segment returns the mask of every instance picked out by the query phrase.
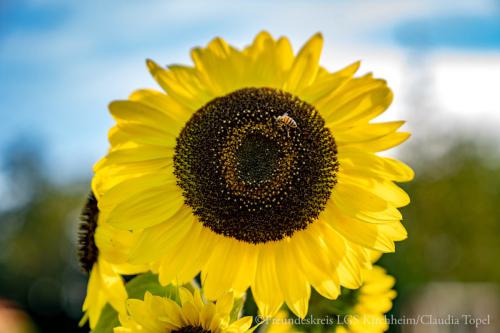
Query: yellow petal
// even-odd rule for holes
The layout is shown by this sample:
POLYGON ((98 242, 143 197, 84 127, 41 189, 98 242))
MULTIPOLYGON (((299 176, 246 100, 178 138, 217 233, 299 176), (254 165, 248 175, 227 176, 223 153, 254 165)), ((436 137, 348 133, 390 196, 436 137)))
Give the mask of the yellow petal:
POLYGON ((363 294, 379 294, 389 290, 394 286, 396 281, 395 278, 387 274, 383 268, 379 266, 374 266, 372 270, 368 271, 364 271, 364 277, 365 283, 361 290, 363 294))
POLYGON ((245 67, 246 67, 246 58, 237 50, 229 45, 222 38, 215 38, 208 44, 206 48, 194 48, 191 52, 191 57, 205 84, 210 87, 211 91, 216 95, 223 95, 245 86, 245 82, 242 80, 245 67))
POLYGON ((134 91, 129 97, 129 100, 139 102, 146 105, 150 108, 155 110, 159 112, 165 113, 169 118, 173 119, 176 124, 183 126, 184 123, 189 120, 193 113, 193 111, 179 103, 173 98, 161 92, 150 89, 142 89, 134 91))
POLYGON ((384 80, 373 79, 370 74, 363 77, 351 80, 327 99, 320 101, 317 106, 324 116, 326 125, 334 130, 340 128, 366 123, 385 111, 391 103, 393 97, 392 92, 387 86, 384 80))
POLYGON ((200 315, 200 322, 203 328, 209 330, 212 322, 212 320, 215 315, 215 305, 212 303, 207 303, 202 309, 200 315))
POLYGON ((340 145, 377 139, 387 135, 394 132, 402 126, 406 122, 402 121, 393 121, 391 122, 373 123, 362 124, 345 127, 339 129, 332 127, 331 129, 334 134, 335 139, 336 143, 340 145))
POLYGON ((289 307, 292 312, 301 318, 304 318, 307 313, 310 294, 310 285, 305 276, 299 269, 296 259, 293 257, 288 244, 287 244, 290 240, 287 239, 281 242, 277 248, 276 265, 278 279, 288 307, 289 307))
POLYGON ((172 136, 175 138, 184 125, 179 122, 173 117, 169 116, 167 112, 163 112, 146 104, 135 101, 115 101, 109 104, 109 109, 111 114, 118 123, 131 123, 142 124, 156 129, 172 136))
POLYGON ((228 317, 230 316, 226 315, 225 317, 227 318, 224 318, 224 316, 216 312, 212 318, 212 320, 209 326, 209 331, 212 332, 216 332, 222 328, 220 327, 224 327, 229 320, 228 317))
POLYGON ((247 316, 239 319, 233 322, 225 331, 227 333, 243 333, 247 331, 250 327, 252 323, 252 318, 251 316, 247 316))
POLYGON ((181 308, 176 302, 168 298, 162 298, 163 308, 164 306, 164 312, 167 317, 169 322, 178 327, 183 327, 187 325, 187 321, 181 308))
POLYGON ((329 250, 331 260, 336 266, 336 271, 338 275, 340 284, 345 287, 352 289, 358 288, 362 284, 361 274, 360 261, 353 249, 353 245, 348 243, 345 238, 336 231, 329 223, 324 221, 324 219, 328 220, 331 219, 330 212, 326 209, 318 221, 316 221, 314 225, 320 228, 325 239, 325 244, 329 250))
POLYGON ((184 302, 182 309, 184 316, 188 322, 188 324, 192 326, 196 326, 199 325, 199 312, 196 308, 194 304, 191 302, 186 302, 185 304, 184 302))
POLYGON ((380 223, 392 221, 398 221, 402 219, 402 215, 396 208, 392 206, 385 200, 374 193, 362 187, 352 183, 342 182, 338 182, 332 192, 331 200, 338 209, 348 216, 349 216, 373 223, 380 223))
POLYGON ((131 247, 134 245, 138 238, 139 234, 131 231, 118 229, 107 223, 99 223, 94 236, 96 244, 99 249, 99 257, 105 259, 109 262, 116 264, 124 264, 128 257, 128 253, 131 247))
POLYGON ((297 55, 289 72, 288 77, 283 86, 283 90, 296 94, 300 94, 301 91, 313 83, 316 77, 319 67, 319 60, 323 44, 323 36, 319 33, 310 38, 308 42, 304 45, 297 55))
POLYGON ((200 81, 199 74, 194 68, 182 66, 171 66, 168 70, 163 68, 162 68, 151 60, 147 60, 147 66, 151 74, 158 83, 168 94, 170 96, 190 110, 195 111, 209 101, 214 97, 211 93, 207 91, 206 86, 200 81))
POLYGON ((276 46, 277 59, 276 66, 282 71, 286 71, 293 65, 294 57, 292 47, 290 42, 288 38, 284 37, 280 37, 277 41, 276 46))
POLYGON ((379 177, 390 180, 401 182, 409 181, 413 179, 414 173, 412 169, 402 162, 391 158, 378 156, 372 153, 362 151, 358 149, 348 148, 346 147, 339 150, 339 161, 341 165, 341 172, 351 175, 356 175, 361 176, 365 175, 369 177, 379 177))
MULTIPOLYGON (((182 193, 175 183, 167 183, 162 186, 156 186, 149 188, 130 197, 126 200, 118 201, 107 217, 107 222, 119 228, 130 230, 147 228, 161 223, 166 221, 179 211, 183 204, 184 200, 182 193)), ((106 195, 102 197, 105 199, 106 195)))
POLYGON ((194 304, 198 311, 199 312, 201 312, 202 307, 203 309, 204 304, 200 291, 198 288, 195 288, 193 295, 194 300, 194 304))
POLYGON ((284 299, 277 276, 275 257, 275 246, 271 245, 263 245, 260 250, 257 269, 258 274, 255 275, 255 279, 252 288, 252 293, 261 314, 265 317, 272 317, 279 310, 283 303, 284 299))
POLYGON ((187 235, 193 223, 197 223, 188 207, 183 206, 179 211, 168 220, 155 226, 145 229, 140 236, 135 246, 131 249, 130 256, 130 262, 139 264, 154 261, 167 254, 174 251, 187 235))
POLYGON ((345 146, 351 146, 355 148, 372 152, 377 152, 384 151, 391 148, 395 147, 399 145, 405 141, 410 137, 410 133, 404 132, 395 132, 379 138, 372 140, 361 142, 345 144, 345 146))
POLYGON ((249 64, 245 70, 244 75, 247 86, 252 87, 262 87, 281 88, 287 73, 293 61, 293 52, 287 38, 280 38, 277 42, 266 32, 261 32, 256 37, 252 45, 248 47, 243 51, 249 58, 249 64))
POLYGON ((251 57, 256 57, 267 49, 270 43, 274 43, 274 40, 270 33, 266 31, 260 31, 255 37, 251 45, 245 48, 243 51, 245 54, 251 57))
POLYGON ((217 300, 216 305, 216 312, 220 314, 226 315, 230 313, 233 306, 234 300, 234 296, 233 292, 226 292, 222 297, 217 300))
POLYGON ((98 162, 94 167, 94 171, 98 172, 100 167, 111 164, 116 164, 136 162, 156 160, 160 159, 166 161, 170 161, 173 157, 173 149, 168 148, 156 145, 143 145, 137 144, 132 147, 127 147, 123 149, 117 149, 110 151, 103 161, 98 162))
POLYGON ((184 237, 175 248, 175 250, 165 251, 165 249, 161 252, 163 256, 160 268, 160 280, 163 285, 171 282, 180 284, 184 284, 189 282, 199 273, 206 263, 216 242, 217 235, 205 227, 198 221, 193 218, 191 228, 186 234, 190 237, 184 237))
POLYGON ((153 317, 148 310, 146 303, 143 301, 135 299, 129 299, 127 302, 127 308, 129 313, 131 317, 147 331, 154 332, 160 332, 164 330, 164 328, 160 321, 153 317))
MULTIPOLYGON (((104 306, 107 302, 105 295, 102 291, 101 283, 100 272, 98 265, 94 265, 91 271, 89 279, 87 288, 87 292, 82 309, 85 313, 89 320, 89 324, 92 329, 95 328, 100 317, 101 312, 104 306)), ((85 316, 82 320, 82 323, 84 323, 85 316)))
POLYGON ((383 252, 394 252, 395 248, 394 243, 395 240, 390 237, 392 230, 388 227, 389 223, 378 223, 380 224, 362 222, 354 218, 345 217, 338 209, 336 209, 332 202, 328 202, 325 210, 330 210, 332 216, 336 216, 332 220, 328 221, 332 226, 334 228, 347 239, 353 242, 361 245, 367 248, 383 252))
POLYGON ((233 290, 237 293, 243 293, 249 286, 254 277, 258 253, 254 245, 223 237, 219 237, 220 243, 217 247, 213 249, 211 256, 202 272, 202 278, 205 294, 208 299, 217 299, 225 292, 229 290, 233 290))
POLYGON ((101 286, 102 290, 106 295, 107 300, 113 307, 117 312, 121 313, 125 313, 125 302, 127 298, 127 293, 125 287, 124 282, 121 276, 113 269, 112 265, 101 259, 98 262, 99 271, 101 280, 101 286))
POLYGON ((317 104, 321 104, 321 99, 325 99, 339 89, 348 82, 359 68, 360 63, 359 61, 354 63, 339 71, 332 73, 328 73, 321 77, 318 77, 309 87, 305 88, 301 94, 301 98, 306 101, 313 105, 317 104))
POLYGON ((108 138, 113 150, 130 147, 131 148, 140 145, 151 145, 173 150, 175 147, 176 141, 175 137, 155 128, 140 124, 126 123, 120 123, 120 124, 110 129, 108 138))
POLYGON ((192 294, 189 290, 184 287, 179 287, 178 290, 181 303, 181 305, 184 305, 186 303, 194 303, 193 295, 192 294))
MULTIPOLYGON (((172 154, 170 158, 163 158, 148 160, 120 163, 115 163, 113 159, 105 158, 101 159, 96 165, 96 169, 99 173, 99 177, 103 176, 107 178, 111 177, 122 176, 128 176, 128 178, 132 178, 136 176, 166 173, 171 174, 171 178, 173 178, 173 150, 171 150, 172 154)), ((128 179, 126 177, 122 180, 128 179)), ((140 148, 137 145, 136 148, 140 148)), ((108 186, 109 188, 113 186, 108 186)))
POLYGON ((348 183, 357 185, 385 200, 391 205, 395 207, 402 207, 408 205, 410 201, 408 194, 398 186, 391 181, 374 178, 355 177, 351 177, 344 174, 340 174, 338 178, 338 183, 348 183))
POLYGON ((322 243, 321 236, 318 229, 311 226, 303 231, 295 233, 292 239, 291 246, 297 259, 301 264, 302 271, 311 283, 314 288, 323 296, 330 299, 336 299, 340 292, 340 287, 338 277, 335 271, 335 267, 328 256, 328 250, 325 244, 322 243))

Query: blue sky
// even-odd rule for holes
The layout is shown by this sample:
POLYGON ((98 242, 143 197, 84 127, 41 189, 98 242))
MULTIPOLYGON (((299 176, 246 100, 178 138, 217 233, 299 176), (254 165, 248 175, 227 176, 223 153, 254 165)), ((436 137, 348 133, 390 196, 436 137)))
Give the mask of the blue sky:
POLYGON ((258 31, 265 29, 276 35, 288 35, 297 49, 314 32, 323 31, 326 41, 324 62, 333 70, 360 58, 372 65, 368 70, 394 77, 396 82, 404 80, 400 71, 408 54, 418 50, 434 53, 487 55, 495 67, 500 53, 500 2, 491 0, 422 0, 400 1, 393 0, 335 1, 320 0, 306 1, 88 1, 42 0, 4 1, 0 5, 0 151, 19 136, 33 136, 40 139, 46 149, 47 165, 53 174, 64 178, 87 175, 93 162, 107 150, 106 133, 112 122, 107 112, 107 105, 111 100, 125 98, 132 90, 143 87, 157 87, 145 69, 144 59, 151 58, 164 64, 189 62, 188 51, 193 46, 206 44, 213 36, 221 36, 239 46, 249 43, 258 31), (389 69, 391 56, 401 64, 389 69))

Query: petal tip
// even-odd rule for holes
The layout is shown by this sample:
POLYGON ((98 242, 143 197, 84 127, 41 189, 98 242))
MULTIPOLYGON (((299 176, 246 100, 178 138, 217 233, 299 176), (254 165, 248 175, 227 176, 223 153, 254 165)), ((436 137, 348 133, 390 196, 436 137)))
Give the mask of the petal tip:
POLYGON ((324 40, 324 37, 322 32, 318 32, 314 34, 313 37, 314 38, 316 38, 320 40, 324 40))
POLYGON ((151 73, 155 73, 154 72, 159 70, 160 68, 160 67, 157 63, 152 60, 148 58, 146 60, 146 65, 148 69, 151 73))

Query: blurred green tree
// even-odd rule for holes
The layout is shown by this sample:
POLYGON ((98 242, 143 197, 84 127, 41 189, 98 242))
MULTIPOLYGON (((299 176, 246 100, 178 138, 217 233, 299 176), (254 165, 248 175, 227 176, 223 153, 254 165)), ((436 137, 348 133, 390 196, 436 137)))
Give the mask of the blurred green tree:
MULTIPOLYGON (((396 254, 385 254, 380 262, 393 275, 397 278, 397 289, 399 294, 392 313, 399 314, 403 305, 408 303, 418 292, 418 288, 430 282, 443 281, 500 283, 500 266, 498 260, 500 253, 500 166, 495 148, 472 140, 448 138, 442 142, 452 143, 437 156, 425 155, 425 149, 408 149, 410 164, 416 168, 416 177, 414 181, 403 186, 411 198, 411 204, 403 209, 404 222, 409 234, 408 239, 398 244, 396 254)), ((416 142, 421 147, 430 147, 431 143, 416 142)), ((399 332, 399 328, 392 326, 390 332, 399 332)))
POLYGON ((81 314, 80 310, 85 290, 85 277, 80 271, 76 258, 77 218, 87 190, 85 185, 78 183, 61 185, 51 182, 44 167, 43 150, 36 140, 16 140, 5 152, 2 157, 3 165, 2 171, 7 177, 2 194, 2 201, 10 203, 0 211, 0 288, 0 299, 4 298, 13 300, 32 317, 41 332, 78 332, 77 322, 81 314))

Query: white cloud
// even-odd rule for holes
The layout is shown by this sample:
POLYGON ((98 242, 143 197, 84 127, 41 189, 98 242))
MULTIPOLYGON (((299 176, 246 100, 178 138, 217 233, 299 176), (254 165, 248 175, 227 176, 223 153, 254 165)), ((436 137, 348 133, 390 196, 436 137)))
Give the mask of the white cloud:
POLYGON ((500 98, 499 94, 500 80, 500 52, 487 54, 481 53, 464 53, 460 54, 445 52, 433 57, 430 64, 434 85, 434 93, 437 105, 440 109, 451 117, 458 117, 472 129, 482 134, 486 131, 494 134, 500 139, 498 128, 500 124, 500 98))

